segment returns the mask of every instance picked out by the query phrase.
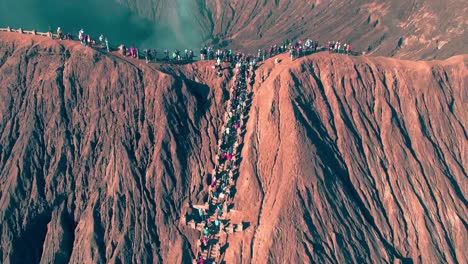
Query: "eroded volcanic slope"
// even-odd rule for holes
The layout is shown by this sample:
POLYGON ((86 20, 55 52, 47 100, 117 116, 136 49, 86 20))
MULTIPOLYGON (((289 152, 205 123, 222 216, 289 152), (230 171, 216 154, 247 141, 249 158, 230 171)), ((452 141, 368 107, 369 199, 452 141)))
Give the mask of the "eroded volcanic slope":
POLYGON ((236 252, 243 252, 242 259, 256 263, 312 262, 319 263, 393 263, 398 260, 408 263, 466 263, 468 259, 465 247, 468 241, 467 228, 468 162, 467 139, 467 57, 458 57, 442 62, 413 62, 382 58, 355 58, 338 55, 317 54, 291 63, 287 58, 277 67, 271 60, 257 70, 258 77, 264 76, 265 81, 257 85, 247 131, 247 137, 239 181, 243 186, 239 191, 239 210, 258 213, 249 219, 257 224, 254 232, 243 240, 236 252))
POLYGON ((138 13, 159 23, 170 21, 170 26, 179 32, 197 31, 207 39, 214 39, 217 44, 222 43, 245 49, 263 48, 276 43, 281 43, 286 39, 311 38, 324 43, 331 40, 351 43, 356 50, 369 52, 374 54, 409 59, 421 59, 446 58, 456 55, 468 53, 468 35, 466 31, 468 27, 468 7, 465 0, 438 0, 408 1, 392 0, 388 1, 368 0, 226 0, 203 0, 197 1, 175 0, 118 0, 130 7, 138 13))
MULTIPOLYGON (((204 164, 212 161, 217 130, 221 125, 219 116, 225 96, 220 89, 211 89, 205 85, 181 78, 177 78, 146 67, 139 68, 116 57, 109 57, 75 43, 66 42, 62 44, 42 38, 7 39, 10 35, 2 34, 0 38, 0 136, 0 218, 1 240, 0 263, 34 263, 40 260, 44 263, 102 263, 106 262, 137 263, 190 260, 187 241, 177 228, 180 208, 201 185, 199 176, 205 172, 204 164)), ((214 80, 214 73, 207 71, 209 80, 214 80)), ((204 66, 198 75, 209 68, 204 66)))
MULTIPOLYGON (((458 56, 445 61, 415 62, 373 57, 352 57, 320 53, 291 62, 286 57, 276 66, 271 59, 258 67, 234 205, 238 219, 251 223, 246 232, 231 235, 225 259, 227 263, 397 263, 466 263, 467 227, 468 154, 467 147, 467 56, 458 56)), ((206 173, 211 171, 232 73, 226 68, 223 78, 217 78, 209 64, 201 62, 185 66, 159 67, 100 53, 71 42, 56 42, 43 38, 0 33, 0 258, 2 263, 131 263, 190 263, 197 233, 181 225, 179 219, 189 201, 202 201, 206 173)))

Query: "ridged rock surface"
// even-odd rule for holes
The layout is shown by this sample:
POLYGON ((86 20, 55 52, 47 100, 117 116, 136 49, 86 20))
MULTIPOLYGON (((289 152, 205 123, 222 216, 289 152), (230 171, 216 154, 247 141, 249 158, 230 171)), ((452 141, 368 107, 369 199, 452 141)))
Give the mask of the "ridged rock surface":
MULTIPOLYGON (((190 260, 187 241, 178 229, 179 210, 201 183, 200 175, 205 172, 204 164, 212 161, 217 130, 221 125, 219 116, 224 98, 221 89, 211 89, 205 85, 173 76, 145 67, 139 68, 118 58, 106 56, 75 43, 66 42, 62 44, 42 38, 5 40, 3 33, 0 39, 0 99, 0 194, 1 244, 0 259, 2 263, 60 263, 64 260, 74 263, 139 263, 190 260)), ((206 65, 200 71, 210 73, 209 80, 216 78, 206 65)))
MULTIPOLYGON (((467 227, 468 154, 467 147, 467 56, 458 56, 445 61, 415 62, 375 57, 352 57, 319 53, 292 62, 283 55, 279 64, 267 61, 256 70, 256 80, 234 204, 234 218, 251 224, 244 232, 230 235, 225 261, 229 263, 466 263, 467 227)), ((101 53, 72 42, 57 42, 43 38, 0 33, 0 263, 190 263, 197 233, 181 225, 179 219, 188 203, 202 201, 205 177, 212 168, 218 137, 232 76, 231 70, 225 69, 223 78, 217 78, 209 63, 201 62, 183 66, 156 66, 101 53)))
POLYGON ((468 259, 464 248, 468 241, 467 228, 468 163, 467 148, 467 78, 466 57, 458 57, 442 62, 413 62, 382 58, 352 58, 341 55, 316 54, 293 62, 286 59, 276 67, 270 60, 256 72, 260 79, 263 74, 265 82, 257 85, 249 122, 240 181, 243 186, 239 191, 239 211, 256 212, 250 220, 256 223, 255 231, 240 244, 243 259, 255 263, 304 263, 393 263, 399 260, 406 263, 466 263, 468 259))

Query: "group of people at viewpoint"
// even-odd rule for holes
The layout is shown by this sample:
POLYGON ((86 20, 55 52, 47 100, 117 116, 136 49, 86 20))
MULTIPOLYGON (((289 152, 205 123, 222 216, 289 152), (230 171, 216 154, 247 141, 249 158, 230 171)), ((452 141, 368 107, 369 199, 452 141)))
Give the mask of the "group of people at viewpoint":
MULTIPOLYGON (((188 62, 192 62, 194 58, 193 50, 185 49, 183 53, 178 49, 173 50, 172 53, 166 48, 163 52, 164 56, 162 58, 158 58, 158 53, 156 49, 143 49, 143 57, 146 63, 155 62, 162 61, 160 62, 165 62, 169 63, 170 62, 175 63, 188 62)), ((128 48, 124 45, 120 45, 119 48, 120 51, 123 56, 129 56, 134 58, 143 59, 140 55, 139 51, 136 47, 132 46, 128 48)))
MULTIPOLYGON (((139 49, 134 46, 127 47, 123 44, 117 47, 117 48, 123 56, 131 57, 139 59, 145 59, 146 63, 161 61, 162 62, 189 62, 193 61, 195 56, 193 50, 189 49, 185 49, 183 53, 177 49, 172 50, 172 55, 170 55, 170 51, 166 48, 163 52, 164 56, 162 58, 158 58, 158 52, 154 49, 144 49, 142 55, 139 51, 139 49)), ((101 34, 97 41, 93 38, 82 29, 80 29, 77 36, 78 39, 83 46, 102 48, 106 49, 109 53, 113 49, 109 44, 108 38, 101 34)), ((70 33, 64 34, 62 29, 59 26, 57 30, 57 35, 58 39, 63 40, 74 40, 74 36, 70 33)))
POLYGON ((330 42, 324 47, 319 45, 317 41, 309 39, 305 40, 299 40, 295 42, 291 42, 287 41, 281 45, 276 44, 271 46, 268 51, 268 54, 264 51, 259 50, 257 53, 262 55, 264 60, 266 56, 272 57, 281 53, 288 52, 291 60, 301 57, 309 55, 316 52, 325 51, 347 54, 350 55, 352 51, 351 50, 351 45, 346 43, 342 45, 339 41, 334 41, 330 42))
MULTIPOLYGON (((80 29, 77 37, 80 42, 83 46, 96 47, 104 48, 109 52, 110 52, 110 48, 108 39, 101 34, 98 39, 100 39, 97 41, 88 34, 85 34, 85 31, 82 29, 80 29)), ((58 27, 56 32, 57 34, 57 38, 61 40, 74 40, 73 34, 69 33, 64 34, 62 28, 58 27)), ((51 31, 49 28, 49 32, 51 31)))
POLYGON ((220 253, 219 236, 220 232, 228 232, 227 229, 236 230, 242 229, 242 226, 231 224, 226 217, 227 212, 235 192, 235 183, 238 172, 240 150, 239 147, 242 141, 242 133, 247 117, 250 97, 249 96, 248 85, 253 85, 255 64, 253 64, 245 58, 239 58, 235 64, 235 73, 234 84, 231 89, 230 94, 230 98, 224 118, 224 124, 221 130, 222 134, 218 142, 218 152, 215 159, 216 164, 211 176, 207 182, 208 194, 206 202, 206 208, 195 210, 190 217, 194 220, 197 226, 201 226, 202 233, 198 244, 199 246, 195 262, 199 264, 216 263, 216 254, 220 253), (213 255, 213 250, 219 250, 213 255), (216 249, 212 248, 217 245, 216 249))
POLYGON ((110 52, 110 49, 108 39, 101 34, 99 37, 99 42, 98 42, 92 38, 89 34, 85 35, 83 29, 81 29, 78 34, 78 38, 82 45, 87 46, 99 46, 102 48, 106 48, 107 51, 110 52))
POLYGON ((351 45, 347 43, 343 43, 343 44, 339 41, 329 41, 326 46, 326 50, 330 52, 340 53, 347 54, 351 54, 351 45))
POLYGON ((213 57, 209 56, 207 57, 203 56, 202 58, 204 59, 206 58, 211 60, 215 59, 215 63, 213 66, 214 69, 217 69, 217 74, 219 77, 222 76, 222 63, 229 63, 233 67, 238 64, 246 65, 249 67, 253 67, 259 60, 259 58, 254 56, 250 54, 247 54, 240 52, 233 53, 232 50, 222 50, 218 49, 214 53, 213 57))
POLYGON ((289 56, 291 60, 317 52, 324 51, 347 54, 352 54, 351 45, 346 43, 342 44, 338 41, 329 41, 326 46, 319 46, 318 41, 309 39, 305 40, 299 40, 295 42, 291 42, 287 40, 282 44, 276 44, 272 45, 267 49, 258 49, 257 55, 248 54, 237 51, 234 52, 232 49, 215 49, 211 46, 203 46, 200 50, 200 60, 216 60, 215 67, 219 69, 222 62, 227 62, 234 63, 238 61, 242 58, 246 59, 250 63, 256 64, 256 62, 263 61, 267 59, 286 52, 289 52, 289 56))

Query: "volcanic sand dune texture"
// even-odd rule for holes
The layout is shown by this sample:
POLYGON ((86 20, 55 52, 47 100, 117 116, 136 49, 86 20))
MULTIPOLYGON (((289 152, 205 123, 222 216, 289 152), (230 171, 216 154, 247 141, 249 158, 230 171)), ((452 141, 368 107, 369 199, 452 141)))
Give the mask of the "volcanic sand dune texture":
MULTIPOLYGON (((412 263, 467 263, 467 160, 467 56, 460 56, 444 61, 415 62, 375 57, 353 57, 324 53, 318 53, 292 62, 282 55, 280 65, 268 60, 257 69, 253 100, 245 137, 234 208, 238 213, 232 219, 251 223, 244 233, 230 237, 225 259, 227 263, 412 263)), ((0 258, 2 263, 129 263, 186 263, 191 261, 198 233, 179 224, 180 216, 186 204, 203 202, 203 186, 207 172, 211 171, 232 73, 225 68, 223 78, 217 78, 208 61, 182 66, 149 66, 137 61, 127 61, 114 54, 107 55, 68 41, 56 42, 46 38, 0 33, 0 258)))
POLYGON ((197 31, 207 39, 214 40, 214 44, 227 44, 231 47, 238 47, 245 49, 263 48, 276 43, 281 44, 286 39, 311 38, 322 43, 333 40, 351 44, 355 50, 370 52, 374 54, 409 59, 422 59, 447 58, 455 55, 468 53, 468 35, 466 31, 468 27, 468 6, 464 0, 385 1, 365 0, 241 0, 234 1, 226 0, 214 0, 192 1, 181 0, 171 1, 137 0, 127 1, 121 0, 122 3, 130 7, 141 15, 160 23, 170 22, 170 27, 181 32, 197 31))

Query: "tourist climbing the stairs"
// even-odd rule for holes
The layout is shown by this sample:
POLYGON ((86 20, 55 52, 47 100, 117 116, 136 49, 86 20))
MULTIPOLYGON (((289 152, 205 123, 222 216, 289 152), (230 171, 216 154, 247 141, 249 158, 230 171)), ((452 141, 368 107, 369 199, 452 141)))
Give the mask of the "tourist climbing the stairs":
POLYGON ((207 236, 202 236, 201 241, 201 248, 203 252, 205 250, 208 249, 208 240, 207 236))
POLYGON ((197 264, 205 264, 205 261, 200 252, 199 251, 197 258, 197 264))
POLYGON ((203 228, 203 232, 205 236, 211 235, 210 234, 208 226, 206 226, 203 228))
POLYGON ((216 176, 214 175, 213 174, 210 186, 213 188, 215 187, 216 183, 216 176))
POLYGON ((203 210, 204 209, 199 208, 201 209, 198 209, 199 216, 201 221, 204 221, 205 219, 205 214, 203 210))

